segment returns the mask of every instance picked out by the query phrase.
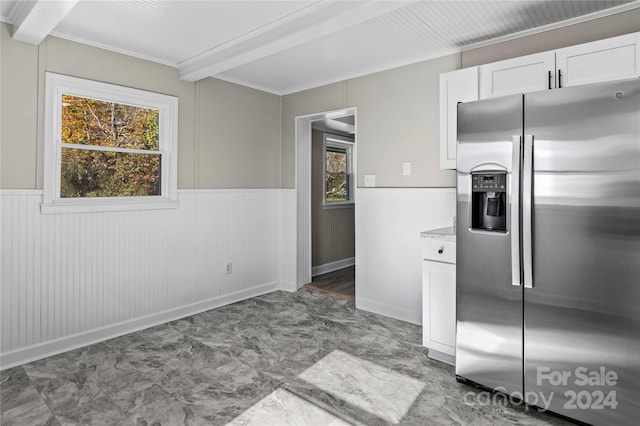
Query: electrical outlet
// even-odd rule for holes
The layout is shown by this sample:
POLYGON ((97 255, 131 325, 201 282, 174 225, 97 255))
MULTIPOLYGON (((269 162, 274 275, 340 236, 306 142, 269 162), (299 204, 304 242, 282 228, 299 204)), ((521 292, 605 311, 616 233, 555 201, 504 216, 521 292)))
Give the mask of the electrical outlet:
POLYGON ((376 175, 365 175, 364 178, 365 182, 364 183, 365 187, 375 187, 376 185, 376 175))
POLYGON ((230 262, 226 264, 225 274, 231 274, 232 272, 232 262, 230 262))

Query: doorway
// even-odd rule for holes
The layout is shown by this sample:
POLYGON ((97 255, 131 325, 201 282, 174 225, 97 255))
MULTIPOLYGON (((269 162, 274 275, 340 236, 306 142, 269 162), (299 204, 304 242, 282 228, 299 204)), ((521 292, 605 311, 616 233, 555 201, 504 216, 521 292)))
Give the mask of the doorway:
POLYGON ((296 173, 298 234, 297 283, 298 289, 302 286, 351 299, 355 299, 355 222, 356 152, 356 108, 347 108, 340 110, 318 113, 296 118, 296 173))

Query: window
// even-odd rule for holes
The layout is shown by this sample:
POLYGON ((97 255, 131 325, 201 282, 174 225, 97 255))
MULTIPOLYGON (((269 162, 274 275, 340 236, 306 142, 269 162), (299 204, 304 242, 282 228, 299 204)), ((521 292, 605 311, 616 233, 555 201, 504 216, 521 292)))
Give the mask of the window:
POLYGON ((352 155, 353 141, 347 138, 328 134, 324 134, 324 190, 323 195, 325 207, 330 206, 353 205, 352 155))
POLYGON ((43 212, 114 210, 175 207, 177 188, 177 139, 178 99, 174 97, 110 84, 47 73, 46 79, 45 132, 45 172, 43 212))

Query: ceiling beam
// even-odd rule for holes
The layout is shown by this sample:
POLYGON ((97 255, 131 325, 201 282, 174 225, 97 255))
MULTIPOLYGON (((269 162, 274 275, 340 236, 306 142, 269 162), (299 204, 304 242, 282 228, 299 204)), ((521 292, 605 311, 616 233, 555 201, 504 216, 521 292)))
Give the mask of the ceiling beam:
POLYGON ((180 62, 178 68, 180 79, 191 82, 206 78, 311 41, 406 6, 416 1, 320 1, 227 43, 180 62))
POLYGON ((55 1, 40 0, 31 2, 23 1, 16 2, 9 16, 9 20, 12 24, 13 28, 12 38, 16 40, 36 45, 40 44, 44 39, 60 22, 78 2, 80 0, 65 0, 55 1))

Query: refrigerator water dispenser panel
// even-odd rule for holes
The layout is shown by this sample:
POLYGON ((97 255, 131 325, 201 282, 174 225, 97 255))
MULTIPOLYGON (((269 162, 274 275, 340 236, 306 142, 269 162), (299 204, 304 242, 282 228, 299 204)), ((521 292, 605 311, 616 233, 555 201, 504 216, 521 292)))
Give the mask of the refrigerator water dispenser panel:
POLYGON ((506 172, 484 173, 472 173, 472 177, 471 228, 477 230, 497 232, 506 232, 506 172))

